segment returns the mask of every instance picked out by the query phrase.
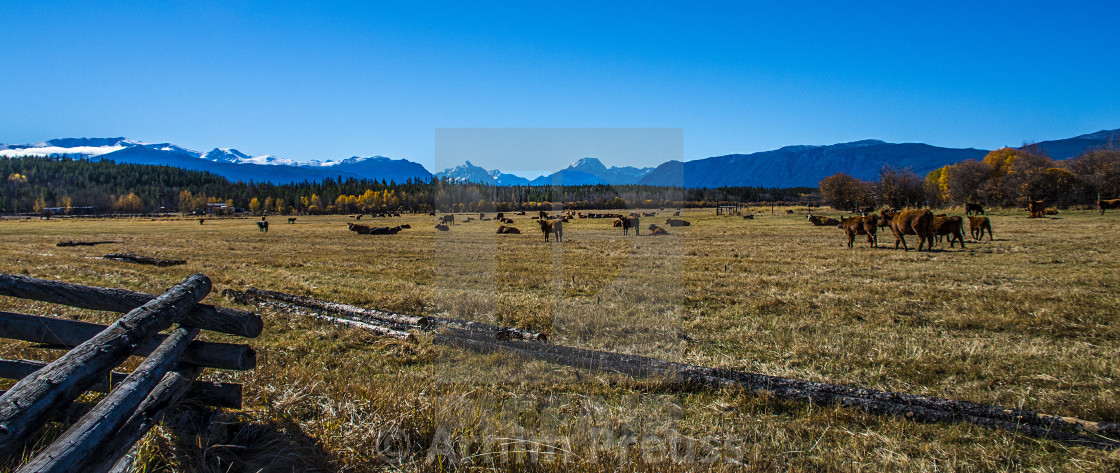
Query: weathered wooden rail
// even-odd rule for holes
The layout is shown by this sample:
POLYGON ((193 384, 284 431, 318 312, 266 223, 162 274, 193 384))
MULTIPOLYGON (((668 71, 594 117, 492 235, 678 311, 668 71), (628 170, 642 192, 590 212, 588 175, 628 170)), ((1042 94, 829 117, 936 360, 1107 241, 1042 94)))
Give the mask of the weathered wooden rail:
POLYGON ((45 301, 89 309, 125 312, 124 316, 109 326, 24 314, 0 312, 0 337, 29 341, 43 348, 67 348, 71 349, 52 363, 21 360, 0 360, 0 377, 20 380, 0 396, 0 462, 7 462, 54 414, 71 406, 76 398, 88 389, 109 393, 48 446, 15 471, 26 472, 106 471, 115 468, 136 441, 157 423, 166 410, 188 394, 194 401, 218 407, 240 408, 241 385, 196 381, 205 367, 248 371, 256 366, 255 353, 248 345, 194 341, 202 329, 254 338, 262 332, 263 324, 257 314, 198 303, 212 290, 209 278, 196 273, 159 296, 123 290, 102 288, 5 274, 0 276, 0 295, 45 301), (111 370, 132 355, 147 357, 135 370, 126 374, 111 370), (158 333, 171 328, 170 334, 158 333))
POLYGON ((243 292, 227 290, 222 294, 244 303, 306 313, 355 327, 374 326, 378 333, 399 337, 411 329, 429 330, 441 328, 432 338, 433 343, 457 347, 484 354, 499 353, 591 370, 619 373, 637 377, 654 377, 676 384, 717 388, 732 387, 768 394, 781 399, 802 400, 824 404, 835 404, 881 414, 898 415, 909 420, 922 422, 967 423, 1070 444, 1109 450, 1120 449, 1120 425, 1040 413, 1029 410, 893 392, 685 364, 647 357, 543 343, 544 337, 511 337, 508 328, 460 323, 402 325, 398 323, 407 315, 343 305, 300 296, 250 288, 243 292), (364 317, 370 313, 379 313, 379 318, 364 317))

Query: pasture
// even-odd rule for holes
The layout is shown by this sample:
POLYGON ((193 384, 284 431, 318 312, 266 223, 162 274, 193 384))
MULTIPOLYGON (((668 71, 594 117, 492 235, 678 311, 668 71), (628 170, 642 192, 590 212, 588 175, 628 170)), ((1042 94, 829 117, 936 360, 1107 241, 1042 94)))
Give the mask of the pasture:
MULTIPOLYGON (((215 413, 209 426, 157 427, 143 445, 140 461, 150 467, 206 471, 291 471, 440 470, 439 458, 453 458, 470 467, 559 471, 827 470, 848 471, 1116 471, 1120 455, 961 424, 925 424, 845 408, 779 400, 735 390, 684 389, 653 379, 637 379, 433 345, 428 338, 400 342, 303 316, 239 305, 219 295, 222 289, 262 288, 392 311, 468 319, 547 332, 552 343, 644 355, 685 363, 1014 407, 1091 420, 1120 422, 1120 216, 1088 209, 1028 220, 1026 210, 989 211, 995 241, 966 239, 964 249, 939 242, 932 253, 895 248, 890 230, 880 229, 877 249, 860 237, 850 249, 843 229, 809 225, 804 211, 756 209, 754 220, 688 208, 680 214, 691 226, 665 226, 672 210, 641 218, 642 235, 625 235, 607 219, 573 219, 564 225, 563 243, 545 239, 529 216, 513 217, 522 234, 495 234, 498 221, 459 221, 446 232, 435 231, 436 217, 421 214, 361 220, 371 226, 412 225, 396 235, 359 235, 347 230, 348 216, 301 216, 290 225, 277 215, 267 233, 259 231, 255 219, 106 219, 0 220, 0 272, 157 293, 192 273, 203 272, 215 281, 210 303, 255 310, 265 319, 265 333, 254 342, 260 364, 253 372, 225 374, 246 385, 246 408, 240 413, 215 413), (150 267, 97 258, 112 251, 188 261, 182 266, 150 267), (120 241, 92 247, 55 247, 66 240, 120 241), (668 235, 650 236, 650 222, 666 228, 668 235)), ((0 310, 46 314, 105 323, 114 315, 0 297, 0 310)), ((0 345, 2 357, 50 359, 55 353, 6 339, 0 345)), ((840 212, 814 209, 814 215, 840 217, 840 212)))

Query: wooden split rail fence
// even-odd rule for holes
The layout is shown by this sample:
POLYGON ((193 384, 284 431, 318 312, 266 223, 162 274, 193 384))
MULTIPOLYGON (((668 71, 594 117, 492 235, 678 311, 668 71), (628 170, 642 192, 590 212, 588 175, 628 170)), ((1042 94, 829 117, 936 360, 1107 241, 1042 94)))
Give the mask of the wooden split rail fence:
POLYGON ((211 406, 241 408, 241 385, 196 381, 204 368, 247 370, 256 367, 255 353, 249 345, 194 341, 201 329, 250 338, 259 337, 264 325, 255 313, 199 303, 212 289, 210 278, 196 273, 159 296, 120 289, 102 288, 0 273, 0 295, 126 314, 109 326, 33 315, 0 312, 0 337, 36 342, 40 347, 70 349, 53 363, 22 360, 0 360, 0 377, 20 380, 0 397, 0 462, 6 462, 21 451, 26 442, 58 412, 66 411, 83 392, 92 390, 109 393, 50 444, 15 471, 22 472, 99 472, 119 469, 127 462, 125 455, 144 434, 158 423, 164 412, 185 396, 211 406), (112 370, 132 355, 147 357, 132 373, 118 373, 112 370), (170 328, 170 334, 158 333, 170 328))
POLYGON ((406 338, 411 330, 436 331, 431 342, 485 354, 503 353, 523 358, 592 370, 618 373, 638 377, 655 377, 677 385, 738 388, 770 395, 782 399, 799 400, 822 404, 835 404, 881 414, 895 415, 918 422, 968 423, 993 429, 1006 430, 1033 437, 1050 439, 1069 444, 1108 450, 1120 449, 1120 425, 1041 413, 1030 410, 870 389, 686 364, 641 356, 564 346, 545 342, 544 335, 535 332, 451 319, 407 315, 335 303, 298 295, 249 288, 243 292, 226 289, 222 294, 239 302, 311 315, 345 325, 369 329, 383 335, 406 338))

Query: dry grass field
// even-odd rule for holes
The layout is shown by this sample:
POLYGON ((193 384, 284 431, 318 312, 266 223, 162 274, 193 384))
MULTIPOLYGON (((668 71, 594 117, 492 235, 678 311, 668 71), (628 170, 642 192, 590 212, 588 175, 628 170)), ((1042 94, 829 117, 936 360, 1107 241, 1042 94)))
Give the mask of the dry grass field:
MULTIPOLYGON (((433 345, 429 337, 403 342, 293 314, 242 306, 219 295, 222 289, 257 287, 398 312, 455 317, 545 331, 554 343, 650 356, 686 363, 1029 409, 1092 420, 1120 422, 1120 212, 1066 211, 1050 218, 1028 219, 1022 210, 990 212, 995 239, 950 249, 942 242, 934 253, 894 250, 894 238, 883 230, 877 250, 858 237, 852 249, 839 228, 809 226, 802 209, 793 215, 756 208, 755 220, 724 216, 709 209, 682 212, 692 226, 668 228, 669 236, 650 236, 645 225, 664 222, 670 212, 643 219, 641 236, 624 236, 606 220, 573 220, 565 226, 563 243, 546 242, 532 219, 514 216, 521 235, 495 235, 496 222, 461 222, 445 233, 433 230, 434 216, 412 215, 360 223, 413 226, 396 235, 360 236, 346 230, 347 216, 300 216, 294 225, 274 216, 269 233, 259 233, 253 219, 196 219, 0 220, 0 272, 157 293, 198 271, 214 279, 210 303, 256 310, 265 320, 265 334, 252 342, 260 363, 252 372, 212 374, 245 384, 246 409, 213 413, 206 423, 175 415, 145 438, 140 460, 143 471, 436 471, 457 468, 541 471, 1117 471, 1120 453, 1087 449, 964 424, 925 424, 833 406, 781 400, 736 390, 685 389, 654 379, 638 379, 433 345), (124 252, 189 261, 183 266, 160 268, 99 259, 103 253, 124 252), (62 240, 113 240, 119 243, 88 247, 55 247, 62 240)), ((105 322, 116 316, 0 297, 0 309, 105 322)), ((54 353, 7 340, 0 342, 0 357, 49 359, 54 353)))

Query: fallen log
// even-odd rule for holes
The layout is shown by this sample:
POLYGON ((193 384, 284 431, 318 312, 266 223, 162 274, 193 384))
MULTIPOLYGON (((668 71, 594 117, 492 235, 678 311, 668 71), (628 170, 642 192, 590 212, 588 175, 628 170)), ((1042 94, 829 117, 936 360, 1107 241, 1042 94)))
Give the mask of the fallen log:
POLYGON ((574 367, 618 373, 638 377, 660 377, 675 383, 713 387, 734 387, 769 393, 778 398, 863 408, 869 412, 900 415, 910 420, 948 423, 965 422, 990 428, 1012 431, 1038 438, 1048 438, 1074 444, 1110 450, 1120 448, 1120 442, 1105 437, 1120 434, 1120 426, 1113 423, 1100 423, 1065 417, 1041 414, 1025 410, 875 390, 689 365, 640 356, 512 340, 497 340, 481 337, 466 331, 447 331, 432 338, 434 343, 458 347, 484 354, 502 353, 574 367))
MULTIPOLYGON (((274 291, 263 290, 250 287, 244 292, 242 301, 269 300, 277 300, 299 306, 343 316, 378 325, 395 324, 390 326, 397 330, 408 330, 412 328, 430 329, 436 327, 447 327, 484 333, 503 339, 515 339, 539 341, 547 341, 546 334, 510 327, 499 326, 477 322, 429 316, 423 317, 384 311, 331 302, 304 296, 295 295, 274 291)), ((232 294, 233 290, 225 290, 222 295, 232 294)))
MULTIPOLYGON (((126 313, 156 298, 154 295, 121 289, 95 287, 58 281, 39 279, 20 275, 0 274, 0 295, 36 300, 86 309, 126 313)), ((263 323, 259 315, 247 311, 218 307, 207 304, 197 304, 181 317, 180 324, 248 338, 255 338, 260 335, 263 329, 263 323)))
POLYGON ((6 460, 45 423, 51 412, 61 408, 96 383, 98 379, 129 356, 133 347, 169 326, 210 291, 212 282, 205 275, 195 274, 151 301, 129 312, 106 329, 33 374, 19 381, 0 398, 0 461, 6 460))
MULTIPOLYGON (((241 409, 242 391, 242 385, 234 383, 222 383, 206 381, 195 381, 187 395, 192 400, 208 406, 241 409)), ((32 360, 12 360, 0 359, 0 378, 18 380, 25 378, 48 364, 32 360)), ((128 373, 113 371, 98 380, 89 390, 96 392, 106 393, 117 386, 127 377, 128 373)))
MULTIPOLYGON (((20 340, 41 344, 43 348, 71 348, 79 345, 104 330, 108 326, 92 323, 0 311, 0 337, 20 340)), ((198 366, 245 371, 256 367, 256 353, 249 345, 212 342, 195 340, 191 342, 184 356, 184 361, 198 366)), ((164 334, 157 334, 151 339, 137 347, 131 354, 137 356, 147 356, 168 336, 164 334)))
POLYGON ((165 339, 163 343, 118 386, 67 430, 57 439, 17 470, 22 473, 63 473, 87 470, 89 464, 97 461, 114 435, 119 435, 121 426, 126 423, 131 415, 178 361, 188 345, 201 331, 196 328, 178 327, 165 339))
POLYGON ((323 314, 316 310, 285 302, 273 301, 254 298, 243 292, 226 289, 222 294, 240 303, 255 304, 259 306, 276 308, 287 312, 315 317, 335 323, 368 330, 381 335, 389 336, 403 340, 411 339, 411 334, 405 330, 413 327, 407 325, 403 331, 393 327, 399 324, 393 324, 389 327, 377 323, 332 316, 323 314))
POLYGON ((160 267, 172 266, 185 264, 186 260, 177 260, 163 259, 125 253, 112 253, 110 254, 105 254, 102 258, 107 259, 141 264, 154 265, 160 267))
POLYGON ((78 241, 70 240, 68 241, 61 241, 56 244, 57 247, 84 246, 93 246, 103 244, 107 244, 120 243, 120 241, 78 241))
POLYGON ((390 312, 331 302, 304 296, 295 295, 249 287, 245 289, 245 294, 258 298, 272 299, 322 311, 343 315, 360 317, 409 326, 422 327, 430 324, 430 318, 390 312))

